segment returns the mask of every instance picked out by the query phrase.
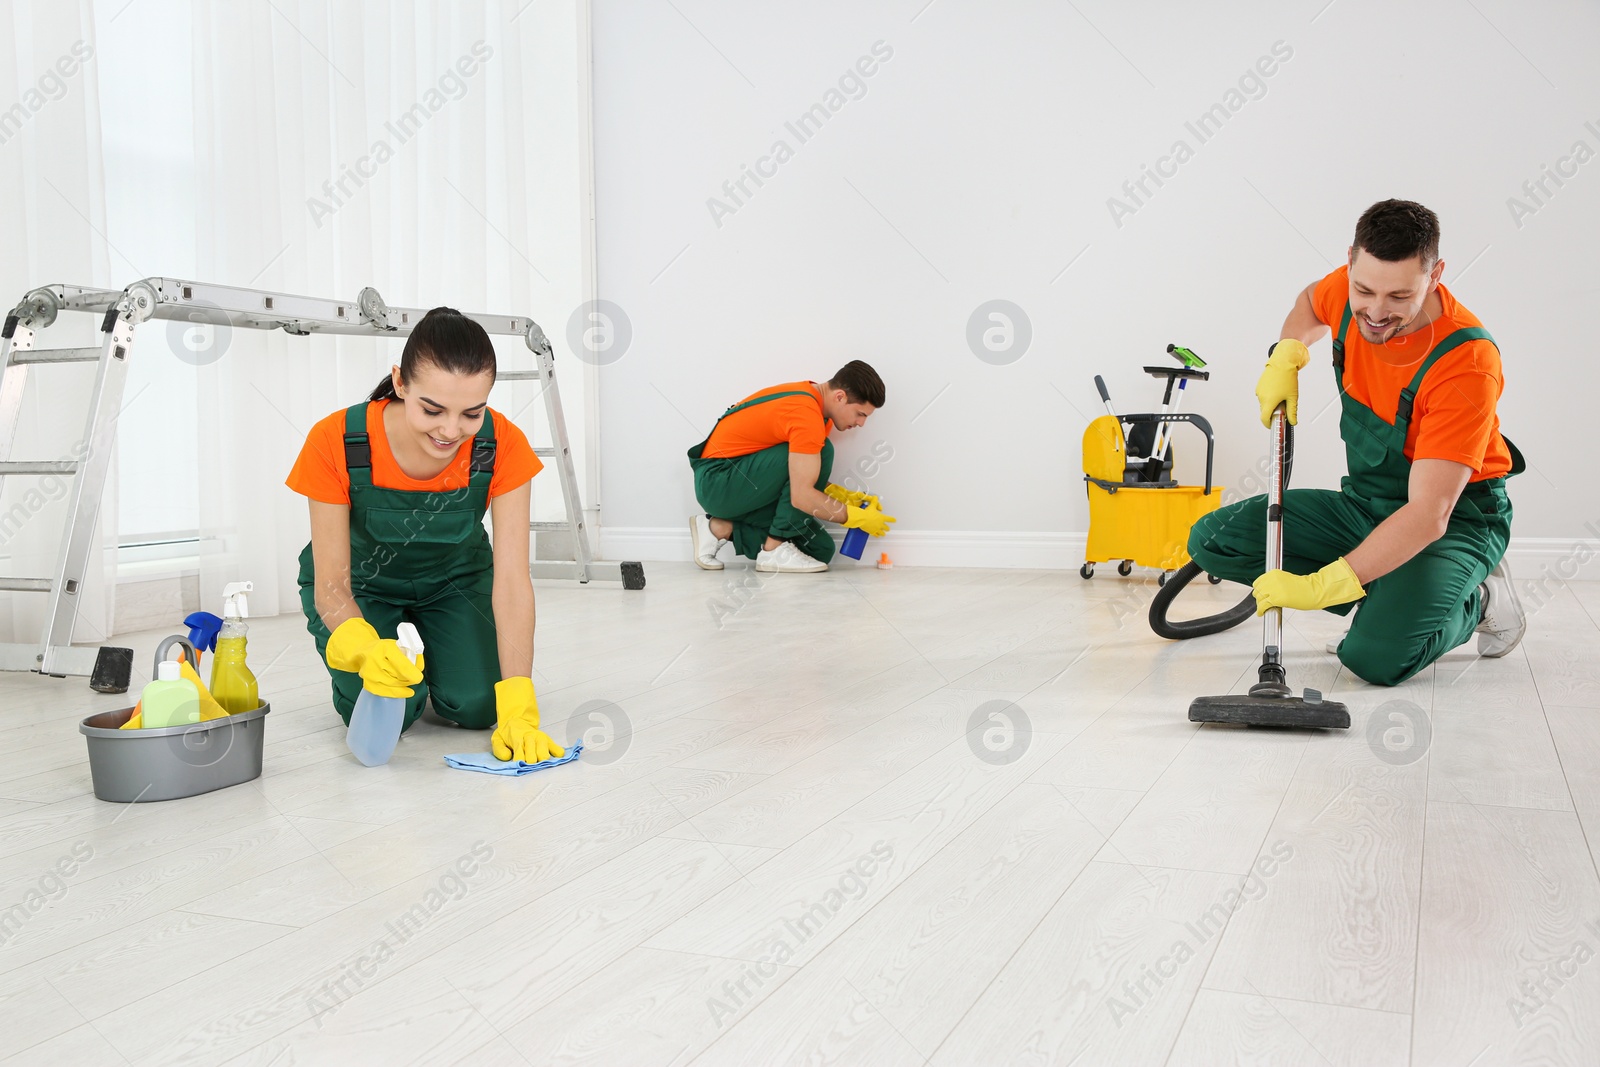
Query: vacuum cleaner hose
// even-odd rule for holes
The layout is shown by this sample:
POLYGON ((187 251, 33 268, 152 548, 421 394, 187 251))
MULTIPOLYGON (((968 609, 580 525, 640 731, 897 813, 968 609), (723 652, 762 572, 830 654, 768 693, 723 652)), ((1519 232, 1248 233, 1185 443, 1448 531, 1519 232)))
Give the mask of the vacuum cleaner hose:
MULTIPOLYGON (((1153 599, 1148 614, 1151 629, 1160 637, 1171 640, 1180 640, 1211 635, 1231 629, 1255 615, 1256 603, 1253 592, 1248 594, 1234 607, 1218 614, 1188 621, 1172 621, 1167 617, 1171 604, 1187 585, 1204 572, 1199 564, 1191 560, 1170 577, 1153 599)), ((1287 490, 1292 469, 1294 447, 1293 426, 1284 420, 1283 488, 1287 490)))
POLYGON ((1151 604, 1148 617, 1153 632, 1164 639, 1179 640, 1211 635, 1233 628, 1256 614, 1256 604, 1253 592, 1248 594, 1237 605, 1222 613, 1188 621, 1173 621, 1168 618, 1168 612, 1173 601, 1188 584, 1203 573, 1199 564, 1192 560, 1176 571, 1158 591, 1151 604))

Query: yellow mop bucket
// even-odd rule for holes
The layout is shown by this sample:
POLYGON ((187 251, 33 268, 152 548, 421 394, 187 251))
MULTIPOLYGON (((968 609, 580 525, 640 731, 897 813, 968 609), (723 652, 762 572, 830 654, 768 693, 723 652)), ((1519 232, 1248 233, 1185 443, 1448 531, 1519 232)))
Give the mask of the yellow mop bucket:
POLYGON ((1173 413, 1164 415, 1148 414, 1099 416, 1090 423, 1083 436, 1083 462, 1090 518, 1084 563, 1079 572, 1084 579, 1092 577, 1095 563, 1119 561, 1118 573, 1128 576, 1134 564, 1162 569, 1161 580, 1190 561, 1186 546, 1193 522, 1220 506, 1222 490, 1210 484, 1214 443, 1209 423, 1198 415, 1173 413), (1193 422, 1207 436, 1206 486, 1143 486, 1127 480, 1127 450, 1123 422, 1193 422))

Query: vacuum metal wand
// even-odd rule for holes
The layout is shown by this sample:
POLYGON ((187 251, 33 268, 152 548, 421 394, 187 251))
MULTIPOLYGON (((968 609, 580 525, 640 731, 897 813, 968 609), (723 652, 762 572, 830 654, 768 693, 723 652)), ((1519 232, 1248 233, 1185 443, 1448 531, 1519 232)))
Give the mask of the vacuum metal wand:
MULTIPOLYGON (((1270 425, 1273 461, 1269 466, 1269 480, 1267 498, 1265 567, 1268 571, 1283 569, 1282 513, 1284 492, 1283 475, 1286 458, 1286 421, 1285 406, 1281 403, 1273 414, 1270 425)), ((1263 658, 1259 673, 1259 683, 1250 690, 1256 695, 1287 695, 1286 675, 1282 659, 1282 607, 1271 607, 1264 613, 1263 658)))
MULTIPOLYGON (((1338 701, 1324 700, 1320 692, 1308 688, 1301 697, 1292 696, 1287 685, 1283 651, 1282 608, 1274 607, 1264 612, 1264 639, 1258 683, 1244 696, 1199 696, 1191 702, 1188 717, 1191 722, 1256 726, 1325 729, 1348 729, 1351 723, 1348 706, 1338 701)), ((1270 420, 1273 453, 1267 498, 1265 567, 1269 570, 1282 569, 1284 552, 1283 507, 1294 435, 1287 423, 1285 406, 1280 404, 1270 420)))

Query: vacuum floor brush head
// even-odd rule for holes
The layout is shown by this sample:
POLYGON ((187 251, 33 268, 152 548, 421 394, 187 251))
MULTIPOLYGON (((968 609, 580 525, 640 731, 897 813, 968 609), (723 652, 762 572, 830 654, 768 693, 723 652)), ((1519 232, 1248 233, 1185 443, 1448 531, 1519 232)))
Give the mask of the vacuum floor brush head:
POLYGON ((1306 697, 1237 695, 1205 696, 1194 699, 1190 706, 1188 718, 1191 722, 1317 729, 1349 729, 1351 722, 1347 706, 1340 702, 1322 700, 1316 691, 1306 690, 1306 697))

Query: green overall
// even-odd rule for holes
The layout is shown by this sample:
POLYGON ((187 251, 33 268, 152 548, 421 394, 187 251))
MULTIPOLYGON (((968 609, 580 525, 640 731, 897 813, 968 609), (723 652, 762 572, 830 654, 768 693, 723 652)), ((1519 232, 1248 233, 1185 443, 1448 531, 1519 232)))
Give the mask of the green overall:
MULTIPOLYGON (((707 439, 688 450, 698 500, 709 516, 726 519, 733 524, 732 540, 738 554, 754 560, 768 537, 791 541, 809 557, 826 563, 833 557, 836 547, 830 534, 817 519, 793 507, 790 492, 787 444, 780 444, 740 457, 702 458, 707 439)), ((788 396, 813 396, 807 391, 792 390, 762 396, 730 407, 717 421, 744 409, 788 396)), ((832 441, 825 441, 820 453, 820 472, 815 488, 822 491, 829 482, 834 451, 832 441)))
MULTIPOLYGON (((1373 580, 1338 653, 1341 662, 1359 677, 1378 685, 1397 685, 1471 637, 1481 617, 1481 584, 1506 551, 1512 514, 1503 476, 1467 484, 1455 505, 1444 534, 1394 571, 1373 580)), ((1335 376, 1342 402, 1340 432, 1346 446, 1348 471, 1339 490, 1293 489, 1286 491, 1283 512, 1284 569, 1294 574, 1310 574, 1353 550, 1382 522, 1407 502, 1411 463, 1403 453, 1414 402, 1426 373, 1441 357, 1467 341, 1493 338, 1481 327, 1459 329, 1446 336, 1432 349, 1400 396, 1393 424, 1350 396, 1344 387, 1344 341, 1352 315, 1347 303, 1333 344, 1335 376)), ((1250 585, 1265 569, 1265 496, 1257 496, 1215 511, 1196 522, 1189 539, 1189 553, 1209 574, 1250 585)), ((1515 475, 1526 468, 1521 454, 1507 438, 1515 475)), ((1328 606, 1330 612, 1347 615, 1357 603, 1328 606)))
MULTIPOLYGON (((482 524, 497 452, 493 416, 486 410, 483 424, 473 440, 468 485, 445 493, 378 488, 372 484, 371 447, 367 432, 367 403, 346 410, 344 448, 350 483, 351 587, 362 615, 383 638, 395 638, 399 622, 412 621, 425 644, 424 679, 405 704, 404 729, 418 720, 431 691, 435 713, 466 728, 483 729, 495 725, 495 684, 501 679, 492 603, 492 548, 482 524)), ((300 555, 299 588, 309 630, 324 661, 330 633, 315 607, 313 548, 308 544, 300 555)), ((334 706, 347 725, 362 684, 359 674, 331 669, 334 706)))

